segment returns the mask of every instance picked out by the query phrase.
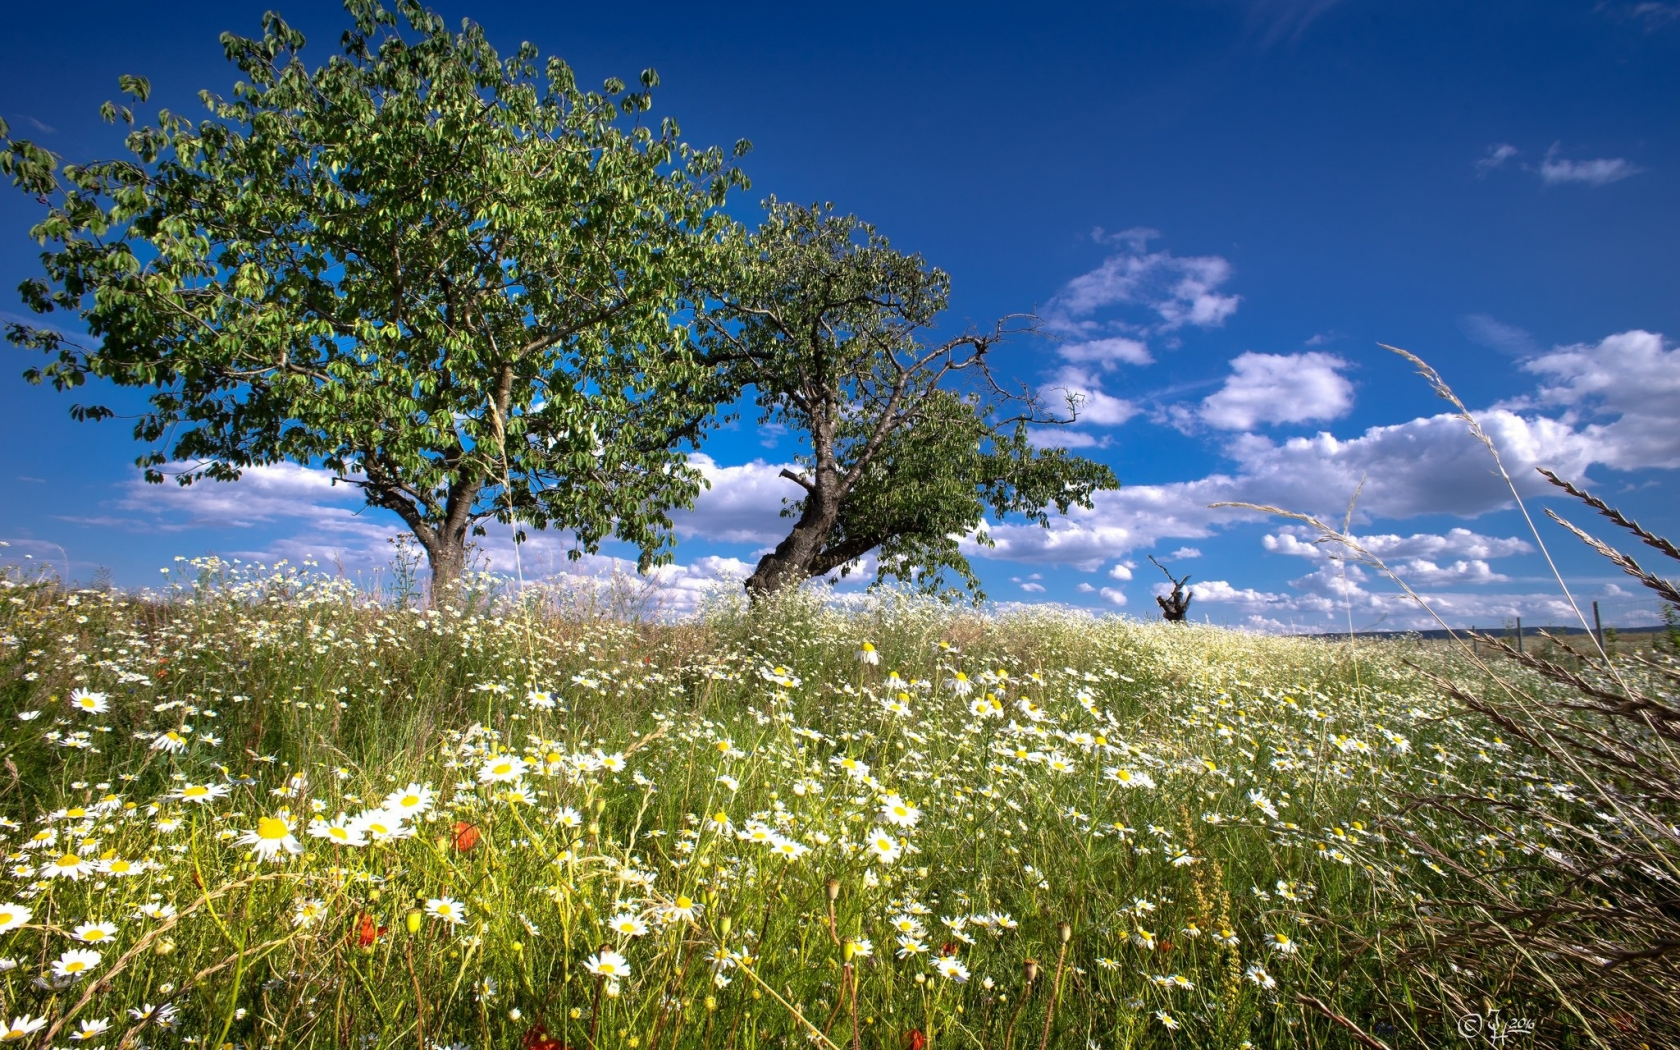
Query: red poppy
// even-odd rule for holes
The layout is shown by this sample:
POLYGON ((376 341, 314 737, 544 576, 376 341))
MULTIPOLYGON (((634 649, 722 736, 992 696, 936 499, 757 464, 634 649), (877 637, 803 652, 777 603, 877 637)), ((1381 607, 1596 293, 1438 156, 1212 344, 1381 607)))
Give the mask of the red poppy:
POLYGON ((481 836, 479 829, 474 825, 464 821, 455 823, 453 829, 453 840, 455 849, 460 852, 470 851, 479 843, 481 836))
POLYGON ((565 1050, 560 1041, 554 1038, 541 1023, 532 1026, 523 1036, 520 1043, 521 1050, 565 1050))
POLYGON ((945 942, 940 949, 940 955, 948 957, 955 956, 959 950, 957 942, 945 942))
POLYGON ((905 1039, 908 1050, 923 1050, 927 1043, 927 1039, 924 1033, 918 1028, 912 1029, 906 1033, 905 1039))
POLYGON ((379 925, 374 917, 366 913, 362 913, 358 917, 356 925, 351 934, 355 940, 358 947, 365 948, 373 946, 378 938, 386 934, 388 930, 387 926, 379 925))

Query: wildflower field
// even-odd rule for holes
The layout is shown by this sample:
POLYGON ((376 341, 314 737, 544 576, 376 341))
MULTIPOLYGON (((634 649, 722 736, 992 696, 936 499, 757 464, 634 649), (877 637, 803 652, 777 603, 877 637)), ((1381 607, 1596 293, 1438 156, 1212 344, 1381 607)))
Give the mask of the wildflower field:
MULTIPOLYGON (((988 616, 900 598, 842 610, 800 595, 754 614, 726 603, 682 624, 647 624, 565 614, 542 597, 466 593, 435 611, 375 602, 340 579, 199 561, 170 593, 131 597, 7 575, 0 598, 5 866, 0 889, 0 1040, 27 1046, 614 1047, 1313 1047, 1460 1044, 1454 1016, 1430 1007, 1426 917, 1452 907, 1465 863, 1519 856, 1538 893, 1568 866, 1567 826, 1441 820, 1403 800, 1442 793, 1578 809, 1571 784, 1444 699, 1425 671, 1465 684, 1479 673, 1437 649, 1284 638, 1047 611, 988 616)), ((1524 986, 1489 972, 1484 1005, 1519 1012, 1524 986)))

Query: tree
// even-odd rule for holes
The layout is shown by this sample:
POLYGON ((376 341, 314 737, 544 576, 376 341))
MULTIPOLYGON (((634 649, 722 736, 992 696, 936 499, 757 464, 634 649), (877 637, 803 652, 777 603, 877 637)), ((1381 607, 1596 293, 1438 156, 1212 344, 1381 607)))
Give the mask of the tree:
POLYGON ((1001 323, 988 333, 966 333, 931 346, 920 340, 948 303, 949 279, 918 256, 896 252, 872 226, 823 206, 806 208, 770 200, 764 224, 742 244, 741 260, 732 278, 694 315, 708 361, 755 400, 761 424, 776 422, 803 435, 809 446, 796 469, 781 474, 803 492, 783 512, 795 520, 786 538, 760 560, 745 587, 754 600, 837 569, 845 575, 865 553, 878 552, 876 580, 913 580, 928 593, 948 592, 943 571, 952 570, 967 589, 983 597, 958 541, 991 513, 1022 514, 1046 526, 1049 507, 1089 506, 1093 491, 1119 487, 1109 468, 1056 449, 1033 449, 1027 426, 1072 421, 1047 415, 1029 391, 1007 392, 993 380, 986 355, 1001 339, 1024 326, 1001 323))
MULTIPOLYGON (((164 110, 153 127, 136 125, 131 108, 105 104, 104 117, 128 123, 131 158, 74 166, 1 130, 0 170, 51 207, 34 231, 47 274, 20 287, 33 311, 75 313, 90 336, 86 346, 48 326, 10 325, 9 340, 53 356, 25 377, 66 391, 95 378, 150 391, 134 437, 154 446, 137 460, 149 481, 235 480, 248 467, 285 461, 324 466, 405 522, 427 554, 436 590, 462 572, 467 539, 488 519, 573 530, 583 551, 613 534, 640 547, 643 567, 669 558, 671 506, 691 506, 702 479, 684 457, 713 416, 719 390, 677 318, 681 291, 718 258, 726 190, 747 183, 721 151, 691 149, 669 117, 655 130, 642 124, 658 77, 649 69, 634 92, 612 79, 598 92, 581 90, 565 63, 551 58, 539 78, 532 44, 503 61, 474 24, 455 33, 412 0, 389 10, 373 0, 346 0, 353 21, 340 55, 311 71, 299 57, 304 38, 271 12, 260 40, 223 34, 223 49, 242 75, 231 100, 200 94, 213 117, 197 125, 164 110)), ((113 416, 103 405, 75 405, 78 420, 113 416)), ((143 103, 147 82, 124 76, 121 88, 143 103)))

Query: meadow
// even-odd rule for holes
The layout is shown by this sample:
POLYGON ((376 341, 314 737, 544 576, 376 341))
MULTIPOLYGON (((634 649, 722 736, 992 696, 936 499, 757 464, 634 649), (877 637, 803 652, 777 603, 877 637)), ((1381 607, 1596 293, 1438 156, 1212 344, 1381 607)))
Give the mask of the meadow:
MULTIPOLYGON (((0 581, 3 868, 0 887, 0 1040, 26 1046, 681 1048, 685 1047, 1204 1047, 1469 1045, 1452 1003, 1539 1027, 1501 1034, 1568 1044, 1578 1020, 1511 972, 1469 972, 1432 951, 1440 920, 1470 893, 1467 864, 1510 859, 1501 885, 1514 898, 1555 893, 1593 811, 1575 780, 1443 692, 1442 680, 1470 689, 1486 672, 1438 646, 1284 638, 1041 609, 988 615, 892 595, 842 609, 806 592, 754 611, 727 600, 680 624, 612 617, 541 587, 513 594, 482 578, 436 609, 373 598, 341 578, 206 559, 179 565, 162 593, 73 589, 10 571, 0 581), (1445 795, 1494 803, 1474 822, 1406 801, 1445 795)), ((1542 680, 1514 667, 1500 675, 1540 694, 1542 680)))

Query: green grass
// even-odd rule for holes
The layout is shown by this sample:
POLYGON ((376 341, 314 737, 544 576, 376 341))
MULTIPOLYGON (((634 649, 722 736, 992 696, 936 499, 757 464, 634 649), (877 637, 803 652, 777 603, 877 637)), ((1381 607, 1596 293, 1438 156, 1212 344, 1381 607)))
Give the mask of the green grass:
MULTIPOLYGON (((1411 993, 1428 968, 1397 964, 1409 918, 1452 897, 1453 883, 1418 843, 1458 856, 1549 846, 1545 827, 1478 830, 1400 810, 1409 793, 1534 794, 1554 777, 1446 703, 1402 657, 1458 678, 1471 673, 1439 650, 1250 636, 1218 629, 1044 612, 986 617, 904 599, 842 612, 802 597, 756 617, 726 605, 682 625, 625 624, 473 599, 438 615, 375 605, 336 581, 284 573, 247 575, 210 561, 171 595, 144 600, 6 578, 0 606, 6 869, 0 903, 28 908, 29 921, 0 935, 0 1022, 45 1018, 23 1041, 64 1047, 82 1022, 110 1023, 95 1045, 563 1047, 787 1046, 1116 1047, 1352 1046, 1353 1035, 1299 998, 1306 995, 1394 1046, 1453 1042, 1452 1019, 1418 1006, 1411 993), (433 804, 384 841, 344 847, 307 833, 311 822, 375 809, 413 783, 430 789, 433 804), (241 838, 283 820, 298 844, 267 859, 241 838), (53 984, 54 961, 83 946, 100 953, 86 976, 53 984), (603 949, 622 952, 629 974, 611 981, 587 969, 603 949), (93 921, 116 927, 101 944, 80 945, 73 930, 93 921), (883 807, 896 799, 920 809, 914 825, 893 825, 883 807), (529 766, 517 780, 486 780, 509 755, 529 766), (107 695, 97 714, 71 704, 76 689, 107 695), (465 911, 459 925, 433 915, 443 900, 465 911), (182 797, 190 785, 213 788, 202 804, 182 797)), ((1519 1013, 1524 990, 1487 974, 1488 997, 1519 1013)))

